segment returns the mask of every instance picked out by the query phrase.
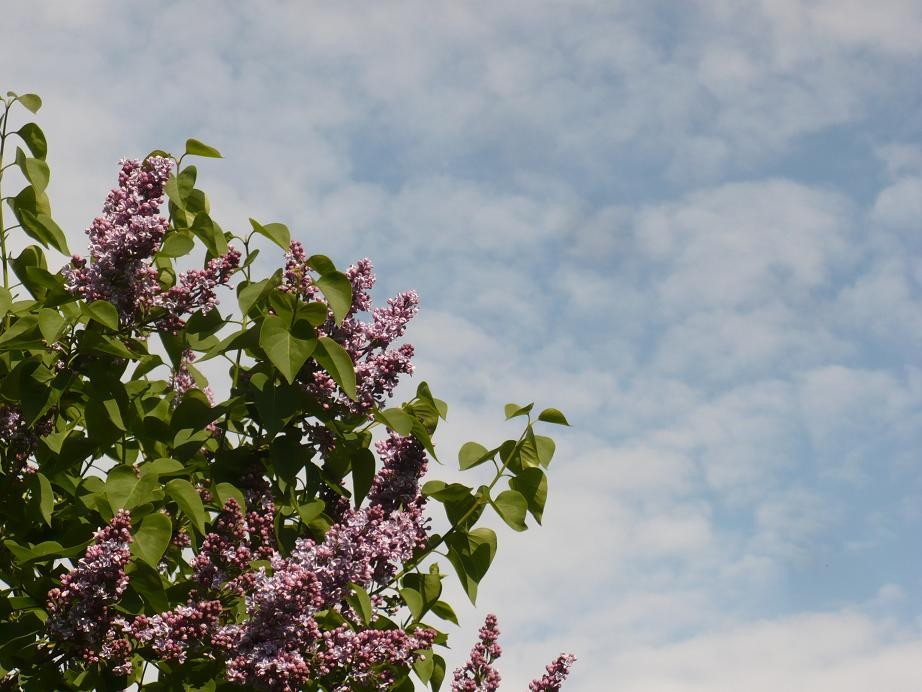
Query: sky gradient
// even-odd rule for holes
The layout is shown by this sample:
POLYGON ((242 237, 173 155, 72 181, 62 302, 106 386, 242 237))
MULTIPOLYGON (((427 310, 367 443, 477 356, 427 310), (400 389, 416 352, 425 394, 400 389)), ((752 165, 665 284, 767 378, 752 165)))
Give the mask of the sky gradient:
MULTIPOLYGON (((52 209, 76 253, 116 176, 117 161, 197 138, 222 150, 225 160, 196 162, 216 218, 226 230, 246 230, 248 217, 286 223, 309 251, 329 254, 340 266, 369 255, 379 275, 378 300, 410 287, 419 290, 423 309, 407 336, 417 349, 417 375, 451 406, 448 425, 437 441, 448 479, 457 447, 468 439, 491 445, 516 432, 501 416, 506 401, 560 407, 574 427, 559 431, 544 526, 517 536, 499 526, 499 553, 475 609, 461 607, 462 628, 452 630, 452 664, 461 663, 487 611, 498 614, 505 653, 498 666, 509 690, 521 690, 561 650, 578 655, 568 691, 660 692, 813 690, 913 692, 922 688, 922 428, 922 3, 917 0, 783 0, 494 2, 8 2, 2 8, 0 89, 39 93, 46 102, 38 120, 48 136, 52 209)), ((264 270, 280 263, 265 252, 264 270)))

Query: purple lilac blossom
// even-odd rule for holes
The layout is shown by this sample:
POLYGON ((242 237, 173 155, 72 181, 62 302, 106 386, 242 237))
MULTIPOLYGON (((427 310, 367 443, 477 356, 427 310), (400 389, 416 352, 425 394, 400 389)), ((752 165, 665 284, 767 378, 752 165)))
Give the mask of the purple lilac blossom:
POLYGON ((372 635, 360 636, 349 646, 328 646, 332 638, 350 638, 353 634, 321 632, 315 618, 318 609, 341 608, 353 582, 367 588, 379 579, 390 580, 398 566, 411 558, 417 546, 415 518, 407 512, 395 511, 387 515, 379 505, 350 511, 343 522, 332 526, 321 543, 308 538, 299 539, 289 558, 276 553, 272 559, 272 575, 260 569, 246 597, 247 618, 244 623, 227 625, 219 632, 219 642, 233 655, 228 665, 228 678, 236 682, 282 690, 295 690, 312 676, 325 675, 335 667, 347 671, 358 661, 357 674, 367 674, 384 659, 393 663, 395 655, 403 662, 415 660, 415 651, 432 645, 429 634, 421 634, 390 651, 381 651, 372 635))
MULTIPOLYGON (((415 291, 408 291, 388 300, 387 305, 373 310, 371 322, 360 321, 357 316, 359 312, 368 312, 372 306, 369 292, 376 282, 371 261, 365 258, 350 266, 345 273, 352 286, 352 305, 341 325, 336 325, 331 312, 326 323, 318 328, 318 334, 329 336, 342 345, 355 363, 357 394, 356 401, 349 400, 325 371, 317 369, 305 373, 302 378, 308 390, 328 408, 335 405, 354 413, 366 413, 392 395, 401 374, 412 374, 413 347, 407 343, 391 349, 392 344, 405 334, 407 323, 418 313, 419 297, 415 291)), ((323 297, 310 275, 311 269, 302 245, 294 240, 287 254, 281 289, 295 294, 305 301, 318 300, 323 302, 323 297)))
POLYGON ((174 332, 184 325, 182 316, 199 310, 207 312, 216 304, 215 287, 226 283, 239 263, 240 253, 231 247, 224 256, 210 260, 204 269, 188 271, 180 275, 176 285, 166 291, 161 288, 152 258, 159 251, 168 228, 168 220, 159 214, 165 185, 172 172, 173 161, 164 157, 150 157, 142 162, 137 160, 122 160, 118 186, 108 194, 101 216, 96 217, 87 231, 89 237, 90 261, 75 255, 63 272, 68 290, 87 301, 107 300, 116 306, 123 327, 141 324, 153 309, 163 309, 166 314, 156 325, 174 332))
POLYGON ((533 680, 529 685, 529 692, 559 692, 559 691, 569 672, 569 669, 576 659, 572 654, 561 654, 558 658, 546 666, 546 674, 539 679, 533 680))
POLYGON ((61 578, 61 588, 53 588, 48 595, 48 632, 54 640, 75 645, 87 662, 99 661, 98 653, 104 646, 114 662, 118 652, 124 653, 126 647, 118 642, 125 638, 117 634, 120 628, 109 607, 116 602, 128 586, 128 577, 124 569, 130 558, 129 546, 132 542, 130 513, 122 508, 108 525, 95 533, 95 540, 75 567, 61 578))
POLYGON ((501 679, 499 674, 492 665, 501 655, 502 651, 497 641, 500 633, 498 629, 496 615, 488 614, 479 632, 479 640, 472 649, 468 660, 465 665, 454 671, 451 689, 455 692, 492 692, 498 689, 501 679))

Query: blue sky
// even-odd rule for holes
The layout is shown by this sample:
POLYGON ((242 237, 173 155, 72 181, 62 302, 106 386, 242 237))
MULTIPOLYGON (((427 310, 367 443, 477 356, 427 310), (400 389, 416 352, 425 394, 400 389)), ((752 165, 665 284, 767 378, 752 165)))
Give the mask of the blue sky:
POLYGON ((486 611, 498 613, 506 652, 500 668, 509 689, 521 689, 562 649, 580 657, 567 689, 637 692, 720 690, 917 690, 921 688, 922 370, 922 79, 922 4, 916 0, 717 0, 694 2, 537 2, 239 3, 5 2, 0 59, 5 90, 36 91, 46 100, 40 121, 49 138, 54 211, 76 250, 115 177, 116 161, 197 137, 221 149, 226 160, 200 164, 200 178, 225 229, 245 229, 248 217, 285 222, 311 251, 325 252, 343 264, 367 254, 376 262, 381 298, 408 287, 421 292, 423 311, 408 337, 417 347, 418 374, 453 406, 439 446, 448 459, 466 439, 495 442, 512 432, 500 420, 507 400, 560 406, 575 425, 560 434, 545 527, 517 536, 500 528, 500 553, 475 611, 465 607, 452 661, 461 661, 486 611))

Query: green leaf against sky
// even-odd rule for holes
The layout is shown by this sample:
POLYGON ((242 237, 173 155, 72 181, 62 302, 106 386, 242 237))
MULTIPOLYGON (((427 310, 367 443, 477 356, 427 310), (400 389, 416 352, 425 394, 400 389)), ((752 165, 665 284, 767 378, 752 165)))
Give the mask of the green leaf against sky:
POLYGON ((289 383, 293 383, 302 366, 314 352, 318 345, 318 341, 313 335, 313 331, 308 323, 298 324, 293 328, 279 317, 270 314, 264 320, 260 330, 259 343, 266 355, 272 363, 289 383), (301 334, 304 338, 296 336, 294 332, 301 334))

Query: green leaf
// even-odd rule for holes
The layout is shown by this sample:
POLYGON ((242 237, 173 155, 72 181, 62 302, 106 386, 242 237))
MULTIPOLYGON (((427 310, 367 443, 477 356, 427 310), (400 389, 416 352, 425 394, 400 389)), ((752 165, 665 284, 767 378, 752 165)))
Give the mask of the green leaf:
POLYGON ((459 626, 459 622, 456 614, 450 604, 440 600, 433 604, 431 609, 433 613, 442 619, 449 621, 459 626))
POLYGON ((107 301, 101 300, 97 300, 83 305, 82 314, 115 331, 119 330, 119 317, 116 307, 107 301))
POLYGON ((16 96, 16 100, 17 100, 32 113, 36 113, 42 106, 42 100, 37 94, 31 93, 16 96))
POLYGON ((121 465, 112 468, 108 473, 105 485, 105 495, 113 511, 126 506, 126 502, 137 484, 138 478, 133 467, 121 465))
POLYGON ((290 244, 290 232, 287 226, 281 223, 273 223, 262 225, 251 217, 249 220, 254 230, 258 233, 269 239, 284 250, 288 251, 290 244))
POLYGON ((33 187, 37 195, 43 193, 46 189, 50 179, 50 170, 47 163, 42 159, 27 157, 21 149, 17 148, 16 162, 25 177, 33 187))
POLYGON ((264 297, 275 288, 280 285, 282 274, 281 270, 277 270, 272 276, 259 282, 251 283, 242 282, 237 289, 238 301, 241 311, 245 314, 250 314, 252 309, 257 303, 261 303, 264 297))
POLYGON ((194 235, 202 241, 211 256, 216 257, 224 255, 228 252, 228 244, 223 232, 220 228, 207 213, 203 211, 196 214, 190 229, 194 235))
POLYGON ((433 654, 433 671, 430 680, 430 685, 433 691, 434 692, 438 692, 446 675, 446 662, 444 658, 437 654, 433 654))
POLYGON ((546 408, 538 415, 538 420, 559 425, 570 426, 564 414, 555 408, 546 408))
POLYGON ((357 395, 356 388, 356 378, 354 365, 347 351, 331 338, 325 336, 318 338, 318 345, 313 357, 330 375, 350 399, 355 400, 357 395))
POLYGON ((161 256, 174 258, 184 256, 193 250, 194 246, 194 242, 193 237, 189 233, 182 231, 173 231, 167 235, 158 253, 161 256))
POLYGON ((333 313, 336 324, 340 324, 352 307, 352 288, 349 279, 343 274, 339 272, 330 272, 322 275, 314 282, 323 293, 333 313))
POLYGON ((201 499, 195 488, 189 481, 182 479, 174 479, 165 485, 166 492, 193 523, 194 527, 201 535, 205 534, 206 513, 201 499))
POLYGON ((446 534, 445 541, 449 548, 448 556, 458 576, 461 583, 472 603, 476 604, 477 588, 479 583, 486 574, 495 555, 497 546, 496 535, 490 528, 477 528, 467 533, 457 532, 453 534, 446 534))
POLYGON ((298 505, 297 509, 299 516, 304 523, 308 524, 322 514, 325 508, 325 502, 322 500, 315 500, 308 503, 298 505))
POLYGON ((535 435, 534 437, 538 461, 540 465, 546 468, 548 467, 554 455, 556 448, 554 440, 548 436, 535 435))
POLYGON ((329 273, 334 273, 337 271, 332 261, 325 255, 316 254, 309 257, 307 263, 309 267, 319 274, 322 275, 329 273))
POLYGON ((350 583, 352 594, 347 597, 347 601, 353 609, 360 617, 364 625, 370 625, 373 613, 372 606, 369 595, 363 587, 355 583, 350 583))
POLYGON ((61 328, 66 321, 56 309, 44 308, 39 311, 38 320, 39 328, 43 337, 48 342, 53 344, 56 340, 61 328))
POLYGON ((8 289, 0 287, 0 317, 5 316, 11 308, 13 304, 13 299, 12 295, 8 289))
POLYGON ((30 338, 29 336, 33 330, 37 327, 38 321, 35 315, 27 315, 18 319, 8 328, 0 334, 0 346, 14 346, 19 340, 30 338))
POLYGON ((163 580, 158 570, 145 562, 132 561, 125 569, 129 577, 131 587, 144 601, 147 606, 154 612, 162 612, 170 609, 170 602, 163 585, 163 580))
POLYGON ((424 601, 422 596, 417 590, 410 588, 401 588, 399 592, 411 613, 413 617, 413 622, 418 622, 422 616, 424 608, 424 601))
POLYGON ((402 581, 403 585, 409 593, 405 595, 404 590, 400 591, 412 614, 414 622, 419 622, 425 614, 438 600, 442 592, 441 575, 437 570, 437 566, 433 565, 432 571, 427 574, 412 573, 405 575, 402 581))
POLYGON ((42 517, 47 525, 51 527, 54 502, 54 494, 48 478, 41 473, 36 473, 35 476, 37 484, 38 503, 42 517))
POLYGON ((379 421, 398 434, 405 437, 410 435, 413 428, 413 424, 415 419, 400 408, 391 408, 374 412, 374 419, 379 421))
POLYGON ((185 469, 182 463, 174 459, 163 457, 141 464, 139 468, 142 476, 151 475, 155 475, 159 477, 184 473, 185 469))
POLYGON ((505 405, 505 415, 507 420, 519 416, 526 415, 533 409, 534 403, 523 406, 517 404, 511 403, 505 405))
POLYGON ((482 445, 472 441, 464 444, 459 451, 458 457, 460 469, 465 470, 472 468, 480 464, 489 459, 494 455, 482 445))
POLYGON ((355 507, 358 508, 368 493, 374 481, 375 467, 375 460, 374 456, 370 450, 366 448, 362 448, 352 456, 351 463, 352 467, 353 489, 355 507))
POLYGON ((434 654, 430 648, 418 655, 413 664, 413 670, 425 685, 430 681, 434 668, 434 654))
POLYGON ((260 329, 259 344, 270 360, 290 384, 294 381, 301 368, 317 347, 318 341, 310 335, 312 330, 306 322, 299 322, 294 325, 306 338, 300 338, 294 335, 285 322, 277 316, 269 315, 264 320, 260 329))
POLYGON ((38 159, 44 160, 47 155, 47 142, 44 133, 36 123, 31 122, 24 125, 16 132, 22 139, 33 155, 38 159))
POLYGON ((37 212, 24 208, 18 210, 18 217, 26 234, 39 242, 45 247, 52 247, 63 254, 68 254, 66 239, 62 231, 49 215, 41 211, 37 212))
POLYGON ((214 489, 219 505, 222 509, 229 498, 234 498, 242 509, 246 507, 245 498, 243 492, 230 483, 222 482, 216 485, 214 489))
POLYGON ((508 480, 511 489, 519 492, 527 501, 528 509, 540 525, 542 521, 543 511, 546 503, 548 488, 546 474, 539 468, 525 468, 515 477, 508 480))
POLYGON ((523 531, 528 528, 524 521, 527 512, 528 504, 524 496, 516 490, 507 490, 502 492, 490 502, 503 520, 512 528, 517 531, 523 531))
POLYGON ((169 516, 159 512, 155 512, 145 516, 139 528, 133 535, 131 550, 152 567, 156 567, 170 543, 172 535, 172 523, 169 516))
POLYGON ((222 156, 218 150, 195 139, 191 138, 186 140, 185 154, 190 155, 213 158, 222 158, 222 156))

